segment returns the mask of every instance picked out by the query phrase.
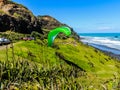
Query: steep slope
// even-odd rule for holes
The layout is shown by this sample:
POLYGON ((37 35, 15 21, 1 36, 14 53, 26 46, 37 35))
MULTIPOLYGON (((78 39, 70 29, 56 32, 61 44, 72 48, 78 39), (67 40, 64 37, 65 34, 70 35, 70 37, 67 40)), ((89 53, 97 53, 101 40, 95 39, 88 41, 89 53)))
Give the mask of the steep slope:
POLYGON ((35 31, 42 32, 40 29, 40 24, 37 20, 35 16, 33 15, 31 11, 30 12, 27 8, 20 4, 15 3, 11 1, 5 0, 1 0, 0 3, 0 31, 12 30, 17 32, 24 33, 29 33, 35 30, 35 31))
MULTIPOLYGON (((119 74, 119 67, 117 67, 117 61, 119 66, 120 63, 117 60, 110 57, 106 55, 100 51, 92 47, 82 44, 83 43, 76 42, 76 40, 75 40, 71 38, 64 40, 56 39, 53 47, 47 47, 47 43, 46 40, 42 41, 41 40, 33 41, 25 41, 21 42, 14 47, 16 57, 20 57, 26 59, 33 60, 31 61, 37 62, 42 65, 44 63, 45 65, 45 62, 49 62, 50 63, 46 63, 52 65, 49 67, 51 67, 60 63, 61 61, 61 60, 72 66, 75 66, 76 68, 80 68, 82 71, 89 72, 98 76, 101 77, 107 78, 114 77, 115 72, 116 73, 119 74)), ((6 54, 5 50, 1 51, 0 50, 1 55, 0 59, 1 59, 5 60, 6 56, 4 55, 6 54)), ((12 54, 12 49, 9 49, 9 59, 13 59, 11 58, 12 54)))
MULTIPOLYGON (((47 15, 43 16, 37 16, 39 17, 34 16, 32 12, 24 6, 20 4, 18 4, 8 0, 0 0, 0 32, 4 32, 8 30, 10 30, 21 33, 31 33, 32 31, 36 31, 40 33, 45 35, 45 38, 47 38, 47 36, 48 32, 52 29, 63 25, 68 26, 64 24, 63 24, 52 17, 47 15)), ((79 40, 79 36, 75 33, 73 29, 71 27, 72 32, 72 36, 70 37, 72 37, 79 40)), ((63 37, 62 35, 59 37, 63 37)))
POLYGON ((9 52, 8 57, 6 57, 6 50, 4 50, 0 51, 0 60, 2 76, 1 81, 4 87, 7 87, 4 85, 8 85, 14 88, 16 87, 24 90, 25 88, 29 88, 33 89, 33 87, 34 87, 38 88, 34 90, 36 90, 43 89, 52 89, 52 88, 56 89, 60 89, 62 90, 67 89, 77 90, 75 89, 92 90, 97 89, 102 90, 106 89, 110 90, 115 89, 115 90, 119 87, 120 73, 120 62, 107 56, 103 53, 102 52, 91 47, 75 41, 74 39, 70 38, 65 40, 56 39, 54 44, 54 48, 52 47, 47 47, 47 43, 46 40, 42 41, 41 40, 31 41, 22 41, 13 48, 9 48, 7 54, 9 52), (7 58, 9 59, 6 61, 7 58), (11 84, 8 83, 11 82, 11 84), (16 84, 17 82, 18 86, 16 84), (13 52, 14 49, 14 54, 13 52))
POLYGON ((52 17, 47 15, 45 16, 39 16, 37 17, 32 14, 27 8, 19 4, 14 3, 10 1, 4 0, 0 0, 0 31, 13 30, 16 32, 25 33, 31 33, 32 31, 36 31, 46 36, 43 40, 37 39, 33 41, 20 41, 14 46, 11 44, 10 48, 6 46, 6 48, 1 50, 0 51, 0 72, 1 70, 0 79, 0 89, 6 90, 7 89, 14 90, 12 89, 21 90, 45 90, 43 89, 50 90, 52 89, 67 90, 113 90, 111 89, 119 90, 120 86, 120 62, 115 59, 110 57, 106 55, 100 51, 92 47, 85 45, 82 43, 77 40, 79 40, 79 36, 75 33, 73 29, 71 27, 72 33, 72 35, 68 38, 63 36, 62 34, 58 36, 60 38, 55 40, 53 47, 48 47, 47 44, 47 39, 46 39, 48 32, 52 29, 62 25, 69 26, 61 23, 52 17), (61 37, 65 38, 67 39, 60 39, 61 37))
MULTIPOLYGON (((47 38, 47 33, 48 35, 49 31, 57 27, 64 26, 66 26, 70 28, 72 32, 71 36, 69 36, 77 40, 80 40, 80 38, 78 34, 73 30, 74 29, 69 26, 65 24, 59 22, 59 21, 52 17, 48 15, 43 15, 45 16, 39 16, 37 17, 39 21, 41 24, 41 29, 47 38)), ((57 36, 60 38, 68 38, 62 34, 61 34, 57 36)))

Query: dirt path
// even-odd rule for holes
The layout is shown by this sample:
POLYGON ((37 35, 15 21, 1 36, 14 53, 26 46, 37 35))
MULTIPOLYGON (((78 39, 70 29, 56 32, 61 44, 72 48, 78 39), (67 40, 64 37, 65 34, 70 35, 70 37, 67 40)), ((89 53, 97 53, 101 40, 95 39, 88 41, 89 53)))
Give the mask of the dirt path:
POLYGON ((11 44, 7 45, 0 46, 0 50, 4 50, 4 49, 12 47, 11 46, 11 44))
POLYGON ((3 49, 9 48, 17 44, 22 43, 20 42, 16 42, 18 43, 13 43, 13 45, 11 44, 0 46, 0 50, 5 50, 3 49))

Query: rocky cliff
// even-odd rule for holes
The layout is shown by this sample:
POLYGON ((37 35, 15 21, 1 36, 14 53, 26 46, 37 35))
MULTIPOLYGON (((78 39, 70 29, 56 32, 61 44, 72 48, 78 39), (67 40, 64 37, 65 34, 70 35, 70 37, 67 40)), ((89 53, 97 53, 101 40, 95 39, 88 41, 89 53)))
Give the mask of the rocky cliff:
POLYGON ((20 4, 17 4, 11 1, 3 0, 1 0, 0 3, 0 31, 3 32, 1 31, 11 30, 22 33, 29 33, 35 30, 35 31, 42 32, 40 29, 40 25, 41 26, 37 19, 36 18, 32 13, 33 12, 31 12, 25 7, 20 4))
MULTIPOLYGON (((64 24, 63 24, 58 21, 52 17, 47 15, 45 16, 39 16, 37 17, 33 15, 33 13, 24 6, 20 4, 15 3, 11 1, 5 0, 0 0, 0 32, 4 32, 5 31, 10 30, 21 33, 31 33, 32 31, 36 31, 40 33, 45 34, 45 33, 50 31, 50 30, 59 26, 66 25, 64 24)), ((79 39, 79 36, 74 32, 72 28, 71 27, 72 33, 72 37, 75 37, 73 38, 79 39)))

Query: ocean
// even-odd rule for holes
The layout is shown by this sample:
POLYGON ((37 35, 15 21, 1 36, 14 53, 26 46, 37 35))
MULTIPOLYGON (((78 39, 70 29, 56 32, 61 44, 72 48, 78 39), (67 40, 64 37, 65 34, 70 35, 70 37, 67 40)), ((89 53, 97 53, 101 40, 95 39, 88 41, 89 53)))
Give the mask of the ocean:
POLYGON ((99 49, 101 50, 110 52, 115 54, 120 55, 120 33, 79 33, 79 34, 82 39, 80 40, 84 43, 99 49))

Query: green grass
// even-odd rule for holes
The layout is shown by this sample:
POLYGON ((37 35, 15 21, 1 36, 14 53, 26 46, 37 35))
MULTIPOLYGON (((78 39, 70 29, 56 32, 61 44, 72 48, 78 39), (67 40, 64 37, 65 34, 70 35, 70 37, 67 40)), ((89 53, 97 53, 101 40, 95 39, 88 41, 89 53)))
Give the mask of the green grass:
POLYGON ((10 82, 13 84, 10 84, 8 88, 20 88, 20 90, 25 90, 26 88, 35 90, 42 89, 50 89, 54 88, 54 89, 58 88, 62 90, 66 90, 70 89, 74 90, 78 89, 89 90, 94 90, 98 89, 101 90, 106 89, 110 90, 114 89, 116 90, 119 85, 120 79, 120 62, 116 60, 111 58, 100 51, 76 41, 75 40, 70 38, 65 40, 56 39, 53 47, 47 47, 47 40, 43 40, 43 41, 39 40, 33 41, 21 41, 15 44, 14 48, 9 48, 7 52, 8 53, 8 57, 6 57, 6 50, 0 50, 0 60, 2 72, 1 77, 5 77, 6 76, 8 78, 1 78, 2 84, 3 87, 7 87, 10 82), (20 85, 16 85, 16 83, 18 84, 20 85))
POLYGON ((69 39, 68 42, 65 42, 69 44, 68 45, 67 47, 66 44, 58 44, 60 45, 60 49, 57 51, 60 52, 65 58, 65 59, 70 61, 76 64, 80 67, 84 69, 84 70, 95 74, 101 77, 105 77, 105 78, 109 77, 108 78, 113 76, 115 72, 116 74, 118 70, 118 68, 116 66, 116 61, 111 58, 108 56, 107 56, 103 53, 100 52, 102 51, 96 50, 93 48, 89 46, 84 45, 81 43, 77 43, 73 40, 70 41, 69 39), (75 43, 77 44, 74 44, 75 43))

